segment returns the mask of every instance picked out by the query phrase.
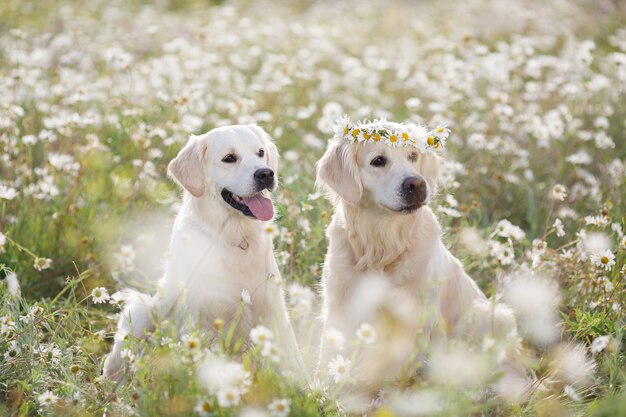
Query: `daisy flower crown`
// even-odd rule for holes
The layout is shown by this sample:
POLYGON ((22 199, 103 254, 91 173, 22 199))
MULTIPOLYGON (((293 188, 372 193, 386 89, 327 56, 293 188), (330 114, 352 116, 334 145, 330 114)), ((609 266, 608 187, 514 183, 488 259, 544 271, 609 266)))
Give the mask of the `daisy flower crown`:
POLYGON ((406 124, 390 122, 383 118, 371 121, 365 120, 352 123, 347 115, 341 115, 336 119, 335 134, 335 139, 347 141, 351 143, 382 143, 389 146, 396 147, 413 147, 422 152, 439 150, 445 147, 446 141, 451 131, 445 126, 441 126, 434 129, 429 129, 425 126, 411 123, 406 124))

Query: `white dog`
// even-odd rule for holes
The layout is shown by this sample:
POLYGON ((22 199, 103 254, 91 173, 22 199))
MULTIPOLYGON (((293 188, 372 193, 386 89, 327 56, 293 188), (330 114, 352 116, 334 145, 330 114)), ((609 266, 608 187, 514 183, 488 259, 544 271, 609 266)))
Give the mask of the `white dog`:
POLYGON ((279 270, 275 260, 271 236, 263 230, 274 214, 270 193, 277 186, 278 151, 266 132, 256 125, 240 125, 217 128, 201 136, 193 136, 168 167, 168 172, 184 189, 183 205, 174 222, 170 245, 171 256, 168 260, 165 274, 154 297, 137 293, 128 300, 118 324, 118 331, 112 351, 104 362, 103 375, 115 379, 120 379, 122 362, 121 352, 125 335, 143 338, 156 319, 170 318, 181 325, 188 317, 204 328, 210 328, 216 319, 222 319, 226 330, 241 306, 242 290, 248 291, 251 299, 237 320, 237 334, 246 339, 251 328, 260 324, 268 326, 273 332, 277 343, 287 359, 287 369, 300 375, 303 369, 298 348, 288 317, 283 295, 279 270))
MULTIPOLYGON (((317 165, 317 184, 332 194, 335 212, 327 231, 329 242, 322 281, 324 333, 321 344, 320 369, 338 378, 341 372, 349 374, 364 395, 371 396, 388 383, 394 381, 423 358, 415 341, 429 339, 431 345, 452 335, 467 334, 479 339, 488 334, 505 336, 516 331, 515 320, 510 310, 502 305, 492 305, 472 279, 465 273, 461 264, 446 248, 441 239, 441 229, 435 216, 427 204, 436 191, 441 158, 430 149, 443 144, 444 138, 429 137, 422 127, 385 122, 355 125, 340 117, 337 133, 317 165), (356 360, 353 356, 355 349, 346 351, 344 339, 353 340, 358 332, 362 340, 356 360), (337 355, 353 359, 348 372, 346 362, 337 364, 337 355), (398 146, 398 142, 406 141, 405 146, 398 146)), ((448 134, 444 128, 430 134, 448 134)))

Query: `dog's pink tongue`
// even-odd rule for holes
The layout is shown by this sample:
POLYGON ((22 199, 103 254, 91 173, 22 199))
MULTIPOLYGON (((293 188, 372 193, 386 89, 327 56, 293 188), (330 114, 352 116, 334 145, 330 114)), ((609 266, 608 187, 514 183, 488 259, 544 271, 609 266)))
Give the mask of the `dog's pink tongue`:
POLYGON ((252 197, 243 197, 242 199, 256 218, 263 221, 267 221, 273 219, 274 211, 272 201, 268 198, 259 193, 252 197))

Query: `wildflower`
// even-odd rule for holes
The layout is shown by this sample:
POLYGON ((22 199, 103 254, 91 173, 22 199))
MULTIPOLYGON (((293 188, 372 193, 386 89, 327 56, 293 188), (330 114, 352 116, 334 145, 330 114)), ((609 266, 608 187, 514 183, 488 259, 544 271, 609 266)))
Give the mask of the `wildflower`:
POLYGON ((126 300, 126 294, 120 291, 118 291, 111 295, 109 302, 110 304, 117 305, 119 308, 123 305, 126 300))
POLYGON ((600 216, 587 216, 584 218, 586 225, 592 225, 604 227, 605 226, 610 222, 608 218, 602 215, 600 216))
POLYGON ((559 184, 555 184, 557 185, 554 185, 551 191, 551 197, 553 200, 562 201, 567 197, 567 190, 564 185, 559 184))
POLYGON ((11 200, 13 200, 18 194, 18 192, 14 189, 10 187, 0 184, 0 199, 11 200))
POLYGON ((333 377, 335 383, 339 383, 340 381, 344 380, 348 377, 351 361, 345 359, 342 355, 338 355, 328 363, 329 376, 333 377))
POLYGON ((377 337, 376 330, 368 323, 362 323, 357 330, 357 337, 362 341, 367 344, 371 344, 375 342, 377 337))
POLYGON ((52 264, 52 260, 48 258, 39 258, 39 257, 35 259, 33 266, 36 270, 41 271, 50 268, 51 264, 52 264))
POLYGON ((181 337, 181 342, 182 340, 183 344, 189 351, 193 351, 197 350, 200 346, 200 341, 197 336, 189 335, 185 335, 181 337))
POLYGON ((242 289, 241 295, 241 299, 244 304, 250 305, 251 303, 251 298, 250 294, 247 289, 242 289))
POLYGON ((261 345, 271 340, 273 336, 272 332, 266 327, 260 325, 250 330, 250 337, 253 342, 258 345, 261 345))
POLYGON ((613 265, 615 265, 615 255, 609 250, 603 252, 595 253, 591 254, 590 258, 593 263, 597 266, 602 268, 608 271, 612 269, 613 265))
POLYGON ((274 362, 278 363, 280 359, 279 355, 280 353, 277 346, 273 343, 268 341, 263 346, 261 353, 262 356, 267 358, 274 362))
POLYGON ((7 242, 7 239, 5 235, 0 232, 0 253, 3 253, 5 250, 5 248, 4 248, 7 242))
POLYGON ((95 304, 98 304, 107 302, 110 298, 110 296, 107 291, 106 288, 101 287, 97 287, 92 290, 91 294, 92 300, 95 304))
POLYGON ((238 405, 240 401, 241 393, 239 390, 233 387, 226 387, 226 388, 218 390, 216 395, 218 403, 220 407, 226 408, 238 405))
POLYGON ((343 350, 345 343, 345 338, 343 334, 339 331, 335 329, 328 329, 324 335, 325 339, 329 346, 336 348, 334 349, 343 350))
POLYGON ((525 232, 520 228, 509 221, 505 219, 499 221, 496 227, 495 234, 501 237, 508 238, 512 238, 517 241, 522 241, 525 237, 525 232))
POLYGON ((212 402, 206 399, 204 399, 197 402, 194 408, 194 410, 199 416, 204 417, 208 417, 213 411, 214 410, 212 402))
POLYGON ((290 400, 282 398, 276 398, 269 404, 268 409, 271 415, 275 417, 285 417, 289 414, 290 410, 290 400))
POLYGON ((57 396, 52 392, 48 390, 48 391, 43 392, 42 394, 38 396, 38 400, 39 404, 43 407, 47 407, 54 404, 58 401, 59 397, 57 396))
POLYGON ((564 227, 562 221, 558 218, 556 218, 554 222, 554 225, 556 232, 557 237, 561 237, 565 235, 564 227))
POLYGON ((495 257, 502 265, 511 265, 515 258, 513 247, 510 243, 503 244, 499 242, 495 241, 489 241, 491 248, 491 255, 495 257))
POLYGON ((20 347, 19 346, 15 340, 11 341, 5 353, 4 352, 4 357, 7 362, 14 358, 18 356, 21 351, 20 347))

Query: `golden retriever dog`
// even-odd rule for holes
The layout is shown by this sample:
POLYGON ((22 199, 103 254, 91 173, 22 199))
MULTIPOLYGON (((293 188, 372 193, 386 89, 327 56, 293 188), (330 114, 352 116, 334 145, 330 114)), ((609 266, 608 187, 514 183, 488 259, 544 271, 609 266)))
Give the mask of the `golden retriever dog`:
MULTIPOLYGON (((327 372, 338 381, 342 378, 364 397, 372 398, 378 390, 400 379, 414 378, 416 369, 428 350, 418 344, 425 340, 440 351, 446 347, 440 343, 452 337, 465 336, 467 340, 481 343, 484 336, 503 337, 515 336, 516 326, 514 316, 506 306, 490 302, 476 284, 464 271, 462 264, 444 246, 441 227, 428 204, 437 191, 441 157, 434 151, 444 145, 448 130, 444 128, 429 132, 422 126, 379 121, 352 124, 345 116, 339 119, 335 137, 317 164, 317 185, 329 193, 334 205, 334 214, 327 231, 329 246, 325 261, 322 282, 323 306, 323 333, 320 351, 320 372, 327 372)), ((512 384, 521 389, 525 380, 523 371, 507 374, 494 388, 503 391, 512 384)))
POLYGON ((277 346, 284 356, 287 370, 301 375, 303 368, 296 340, 288 318, 279 270, 274 255, 271 236, 264 230, 275 214, 270 194, 277 186, 278 151, 268 134, 257 125, 236 125, 213 129, 205 134, 192 137, 168 167, 168 173, 184 190, 183 203, 173 225, 166 271, 154 296, 136 293, 128 299, 119 320, 117 333, 113 347, 104 364, 103 375, 116 380, 121 377, 123 360, 121 353, 125 336, 144 338, 156 320, 168 318, 181 326, 190 319, 199 326, 210 329, 216 319, 222 319, 226 330, 237 315, 237 336, 246 339, 252 327, 263 324, 272 330, 277 346), (242 303, 242 292, 249 295, 249 302, 242 303))

